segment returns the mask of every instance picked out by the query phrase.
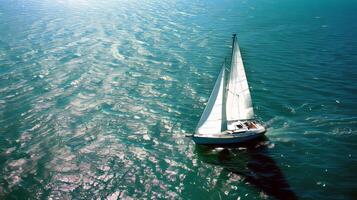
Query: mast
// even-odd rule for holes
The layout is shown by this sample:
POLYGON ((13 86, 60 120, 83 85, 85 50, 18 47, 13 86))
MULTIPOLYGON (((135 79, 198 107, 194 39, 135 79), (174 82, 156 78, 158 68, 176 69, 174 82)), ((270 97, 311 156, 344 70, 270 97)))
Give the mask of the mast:
POLYGON ((236 35, 238 34, 234 33, 232 35, 233 40, 232 41, 232 45, 231 58, 233 57, 234 45, 235 45, 236 35))

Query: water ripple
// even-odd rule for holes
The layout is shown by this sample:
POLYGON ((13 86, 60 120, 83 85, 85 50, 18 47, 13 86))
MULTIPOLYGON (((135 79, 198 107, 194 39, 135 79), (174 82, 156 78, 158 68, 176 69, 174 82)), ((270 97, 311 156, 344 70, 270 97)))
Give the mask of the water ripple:
MULTIPOLYGON (((11 5, 0 7, 0 134, 0 164, 1 168, 0 197, 17 198, 19 194, 24 194, 23 198, 82 199, 100 198, 113 199, 175 199, 220 198, 235 199, 280 197, 269 189, 269 184, 277 185, 284 189, 289 188, 281 171, 286 173, 292 188, 301 194, 302 198, 317 198, 338 197, 354 187, 354 176, 344 177, 353 173, 352 165, 356 162, 354 147, 356 136, 355 98, 349 94, 355 94, 356 88, 350 82, 355 81, 355 69, 341 67, 337 70, 330 70, 329 62, 339 66, 350 66, 355 60, 355 53, 350 57, 335 52, 335 45, 325 45, 333 24, 323 21, 324 17, 314 18, 310 28, 301 22, 291 23, 292 16, 283 12, 281 17, 271 11, 274 2, 264 2, 260 5, 244 1, 219 3, 212 1, 179 2, 173 1, 109 1, 105 3, 93 0, 69 1, 42 1, 32 0, 27 2, 13 1, 11 5), (231 32, 238 30, 257 115, 269 126, 268 136, 272 142, 264 142, 256 145, 254 149, 265 148, 263 152, 244 147, 230 149, 220 148, 200 151, 190 140, 184 138, 184 133, 192 133, 208 98, 223 59, 229 54, 231 32), (333 177, 339 177, 340 186, 335 186, 336 193, 324 191, 336 181, 333 177), (271 169, 270 173, 260 169, 259 164, 271 169), (276 177, 278 181, 269 182, 268 176, 276 177), (258 19, 271 19, 270 24, 258 19), (311 179, 314 172, 317 178, 311 179)), ((345 44, 340 48, 352 51, 351 45, 345 44)), ((283 3, 287 7, 292 5, 283 3)))

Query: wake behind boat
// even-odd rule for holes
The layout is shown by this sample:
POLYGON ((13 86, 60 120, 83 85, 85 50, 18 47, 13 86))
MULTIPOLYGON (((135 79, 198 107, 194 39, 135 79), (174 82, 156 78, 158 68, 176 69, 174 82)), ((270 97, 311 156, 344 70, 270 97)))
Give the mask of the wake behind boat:
POLYGON ((236 38, 236 34, 233 34, 233 41, 230 73, 227 81, 226 78, 226 67, 224 63, 206 106, 201 117, 196 129, 196 133, 191 137, 196 144, 228 144, 244 142, 254 139, 262 135, 266 132, 266 128, 264 126, 254 119, 254 112, 250 92, 238 43, 236 38))

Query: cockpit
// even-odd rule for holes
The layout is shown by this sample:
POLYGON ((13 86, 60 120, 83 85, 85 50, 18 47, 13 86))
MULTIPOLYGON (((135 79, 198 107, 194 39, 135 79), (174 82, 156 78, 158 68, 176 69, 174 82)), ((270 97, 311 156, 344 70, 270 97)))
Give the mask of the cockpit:
POLYGON ((255 121, 234 121, 236 122, 231 122, 227 124, 227 128, 228 130, 237 131, 235 130, 243 131, 251 129, 256 129, 257 127, 255 121))

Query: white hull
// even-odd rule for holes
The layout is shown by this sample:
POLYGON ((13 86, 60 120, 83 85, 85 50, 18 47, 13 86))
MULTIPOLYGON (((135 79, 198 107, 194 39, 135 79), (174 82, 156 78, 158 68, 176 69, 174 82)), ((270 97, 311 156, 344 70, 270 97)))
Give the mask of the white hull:
POLYGON ((222 133, 218 134, 205 135, 203 134, 194 134, 192 137, 193 141, 197 144, 215 145, 220 144, 230 144, 246 142, 257 138, 263 135, 266 131, 267 130, 263 127, 258 128, 260 129, 252 129, 242 132, 229 133, 226 131, 222 133))

